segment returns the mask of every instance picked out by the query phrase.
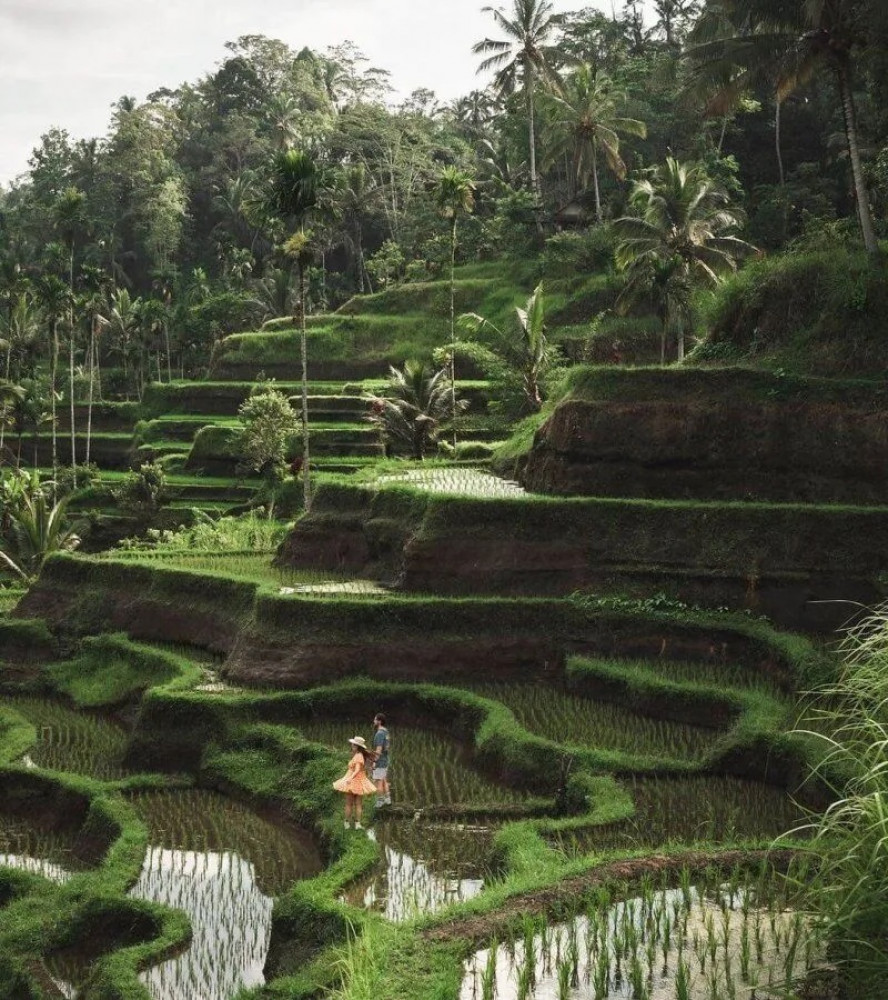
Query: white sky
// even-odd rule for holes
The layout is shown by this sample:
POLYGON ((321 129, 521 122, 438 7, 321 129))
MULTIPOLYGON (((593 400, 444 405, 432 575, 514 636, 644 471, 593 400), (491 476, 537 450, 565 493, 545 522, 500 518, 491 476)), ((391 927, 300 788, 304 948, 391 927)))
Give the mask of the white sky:
MULTIPOLYGON (((501 0, 314 0, 167 0, 0 0, 0 185, 27 169, 27 160, 40 135, 55 125, 67 129, 75 139, 106 133, 112 103, 124 93, 141 99, 160 86, 174 87, 209 72, 225 55, 224 43, 246 34, 262 34, 283 40, 296 50, 306 45, 320 52, 347 39, 356 43, 375 65, 390 70, 395 90, 404 95, 423 85, 446 101, 476 87, 476 58, 470 51, 471 44, 495 30, 491 15, 480 12, 487 2, 499 7, 501 0)), ((611 0, 552 0, 558 12, 594 6, 610 11, 611 0)))

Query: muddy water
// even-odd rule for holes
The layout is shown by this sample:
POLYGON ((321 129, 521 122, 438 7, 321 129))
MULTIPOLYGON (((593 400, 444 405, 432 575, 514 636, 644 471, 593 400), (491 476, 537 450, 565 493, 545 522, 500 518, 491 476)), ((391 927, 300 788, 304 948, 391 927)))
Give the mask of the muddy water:
POLYGON ((149 829, 150 847, 132 896, 184 910, 192 921, 193 937, 190 946, 179 955, 148 970, 140 977, 154 1000, 229 1000, 242 988, 261 986, 270 940, 273 899, 297 880, 317 874, 323 864, 311 835, 295 826, 271 820, 223 796, 201 791, 143 793, 132 798, 134 807, 149 829))
POLYGON ((381 846, 383 860, 373 875, 352 886, 343 897, 354 905, 376 910, 392 921, 402 921, 418 915, 435 911, 450 903, 470 899, 478 895, 491 874, 490 854, 494 830, 486 826, 429 823, 393 819, 378 823, 366 833, 381 846))

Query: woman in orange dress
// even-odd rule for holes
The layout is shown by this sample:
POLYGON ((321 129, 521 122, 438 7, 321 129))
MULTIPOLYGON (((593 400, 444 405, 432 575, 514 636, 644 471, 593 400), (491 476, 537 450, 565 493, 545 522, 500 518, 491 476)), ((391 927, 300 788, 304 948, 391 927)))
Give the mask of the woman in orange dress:
POLYGON ((334 789, 345 794, 345 827, 348 828, 350 820, 354 816, 354 829, 362 829, 362 797, 366 795, 375 795, 377 791, 376 787, 368 777, 366 771, 368 763, 372 763, 375 758, 373 751, 368 748, 363 737, 354 737, 348 741, 354 752, 344 776, 332 784, 334 789))

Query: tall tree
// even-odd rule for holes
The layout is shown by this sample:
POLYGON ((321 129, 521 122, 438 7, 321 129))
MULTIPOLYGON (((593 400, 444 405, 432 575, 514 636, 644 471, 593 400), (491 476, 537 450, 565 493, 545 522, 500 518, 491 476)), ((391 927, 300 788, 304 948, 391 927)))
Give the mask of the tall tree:
POLYGON ((758 81, 774 83, 778 104, 821 71, 828 70, 835 80, 842 110, 845 138, 851 167, 861 234, 868 253, 879 254, 866 180, 861 160, 854 83, 856 64, 871 42, 871 25, 884 11, 883 0, 719 0, 712 14, 724 23, 742 26, 738 32, 694 45, 690 51, 698 76, 720 83, 727 76, 729 82, 719 85, 717 95, 710 103, 710 110, 718 114, 731 107, 737 96, 758 81))
POLYGON ((524 95, 527 115, 530 176, 532 189, 539 196, 539 187, 536 160, 535 89, 538 80, 551 86, 557 86, 557 76, 552 64, 552 55, 549 43, 553 42, 559 19, 550 0, 512 0, 512 8, 508 12, 501 8, 484 7, 483 12, 492 14, 497 25, 505 37, 500 39, 485 38, 473 47, 473 53, 487 56, 478 67, 479 74, 495 69, 494 87, 499 94, 505 96, 516 92, 520 83, 524 95))
POLYGON ((690 297, 695 284, 716 284, 724 272, 735 269, 737 260, 755 249, 734 234, 742 220, 741 213, 731 207, 726 191, 708 177, 701 166, 684 164, 668 157, 666 163, 634 186, 631 202, 636 214, 616 220, 615 228, 620 239, 616 252, 617 265, 628 272, 628 283, 622 297, 622 306, 641 298, 651 299, 661 323, 661 362, 665 363, 667 339, 670 327, 675 327, 678 335, 678 361, 683 360, 685 335, 690 313, 690 297))
POLYGON ((59 197, 54 208, 55 224, 67 250, 68 306, 68 311, 69 397, 70 439, 71 447, 71 465, 75 489, 77 484, 76 461, 75 380, 75 346, 76 326, 74 316, 75 293, 74 284, 74 271, 76 240, 85 223, 85 195, 75 187, 67 187, 59 197))
POLYGON ((305 271, 312 258, 311 232, 307 227, 311 218, 321 206, 324 177, 321 167, 313 154, 305 150, 288 150, 278 154, 273 165, 271 192, 271 207, 292 230, 285 244, 285 252, 297 263, 299 298, 299 314, 297 318, 300 329, 302 366, 303 481, 305 510, 309 510, 311 499, 310 452, 308 402, 308 362, 305 271))
POLYGON ((57 475, 58 465, 57 431, 58 375, 59 341, 59 326, 69 309, 70 292, 65 282, 53 274, 46 274, 37 283, 38 299, 48 324, 50 359, 50 390, 52 425, 51 429, 52 439, 52 457, 53 475, 57 475))
POLYGON ((599 178, 599 156, 603 157, 609 169, 622 181, 626 176, 626 165, 620 154, 620 134, 646 137, 647 129, 644 122, 619 115, 620 105, 624 103, 624 97, 614 86, 610 78, 586 64, 577 68, 565 82, 561 93, 552 96, 552 140, 549 152, 552 159, 571 154, 576 182, 580 190, 585 190, 591 177, 593 183, 597 221, 601 222, 603 217, 599 178))
POLYGON ((457 436, 456 417, 457 412, 455 363, 456 351, 455 284, 455 267, 458 219, 462 215, 468 215, 473 211, 476 189, 472 179, 468 174, 452 166, 448 166, 441 172, 436 189, 436 199, 441 213, 450 223, 450 372, 452 415, 452 431, 453 445, 455 449, 457 436))

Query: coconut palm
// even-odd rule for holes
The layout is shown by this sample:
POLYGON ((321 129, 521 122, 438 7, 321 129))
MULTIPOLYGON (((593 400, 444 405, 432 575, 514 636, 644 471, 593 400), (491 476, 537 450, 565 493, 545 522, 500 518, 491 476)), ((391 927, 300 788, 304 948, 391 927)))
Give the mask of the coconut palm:
POLYGON ((111 293, 107 328, 112 350, 121 354, 128 394, 129 391, 129 363, 138 336, 140 321, 141 298, 133 298, 127 288, 118 288, 111 293))
POLYGON ((59 396, 57 386, 59 350, 59 324, 69 309, 70 292, 67 284, 55 275, 48 273, 39 279, 36 286, 38 300, 48 324, 50 355, 50 389, 52 424, 52 463, 54 475, 58 467, 57 442, 57 405, 59 396))
POLYGON ((457 226, 460 215, 468 215, 473 211, 476 188, 470 176, 456 167, 448 166, 440 174, 436 188, 436 201, 442 214, 450 223, 450 339, 451 343, 450 362, 450 379, 452 398, 452 424, 453 446, 456 447, 456 380, 455 365, 456 343, 455 298, 455 260, 457 240, 457 226))
POLYGON ((575 180, 580 190, 586 190, 591 179, 593 183, 597 221, 603 221, 599 179, 599 163, 601 158, 617 179, 624 180, 626 176, 626 165, 620 154, 620 134, 644 138, 647 133, 645 122, 620 116, 618 112, 625 99, 608 77, 588 65, 582 65, 573 72, 564 84, 561 94, 552 95, 552 129, 550 155, 551 161, 569 155, 573 161, 575 180))
POLYGON ((15 502, 9 505, 10 525, 6 533, 6 538, 0 541, 0 567, 4 567, 27 583, 33 581, 38 575, 47 558, 55 552, 73 550, 79 546, 81 540, 66 524, 68 497, 52 503, 35 472, 26 481, 15 502))
POLYGON ((635 184, 630 201, 637 214, 616 220, 615 229, 620 240, 616 252, 617 265, 628 273, 628 282, 619 302, 622 308, 641 297, 651 297, 662 327, 661 362, 665 364, 667 332, 674 326, 678 334, 678 361, 684 358, 684 335, 689 324, 691 292, 696 284, 716 284, 723 273, 736 269, 737 260, 755 249, 733 233, 742 223, 742 213, 731 207, 725 190, 709 178, 700 165, 683 163, 668 157, 664 165, 651 172, 650 177, 635 184))
POLYGON ((789 4, 786 0, 719 0, 713 21, 727 26, 740 25, 740 30, 696 44, 690 50, 698 79, 711 81, 717 88, 717 96, 708 104, 712 113, 723 113, 732 107, 737 97, 759 81, 775 85, 778 104, 824 69, 834 76, 843 113, 845 140, 850 160, 862 238, 869 254, 879 252, 860 154, 854 88, 855 63, 867 46, 867 33, 884 0, 798 0, 789 4))
POLYGON ((550 49, 547 43, 553 40, 559 21, 550 0, 512 0, 512 8, 508 12, 501 8, 484 7, 483 12, 492 14, 504 37, 500 39, 486 38, 473 47, 473 53, 487 56, 478 67, 479 74, 495 69, 494 88, 501 97, 516 93, 520 84, 525 100, 528 123, 529 158, 531 187, 535 193, 539 194, 536 164, 536 145, 534 100, 537 80, 557 88, 557 77, 550 60, 550 49))
MULTIPOLYGON (((406 361, 401 369, 391 366, 387 385, 383 395, 368 395, 369 413, 366 419, 378 429, 387 451, 406 451, 413 459, 422 460, 430 447, 437 441, 440 430, 452 413, 453 396, 447 366, 435 371, 420 361, 406 361)), ((456 404, 457 411, 462 412, 468 405, 467 401, 457 399, 456 404)))
POLYGON ((299 311, 298 320, 301 336, 302 370, 303 478, 305 508, 309 509, 311 498, 308 403, 308 373, 305 272, 312 259, 311 231, 306 228, 310 219, 321 207, 324 175, 315 157, 306 150, 287 150, 278 153, 273 165, 270 201, 270 207, 292 230, 292 234, 285 244, 285 252, 297 265, 299 294, 299 311))
POLYGON ((545 312, 543 286, 541 282, 528 299, 523 309, 516 306, 517 336, 501 330, 488 320, 475 313, 465 313, 460 318, 461 323, 468 333, 476 334, 488 331, 494 333, 493 354, 512 372, 520 376, 526 409, 532 413, 539 412, 543 404, 542 384, 545 374, 553 360, 553 353, 545 333, 545 312))

